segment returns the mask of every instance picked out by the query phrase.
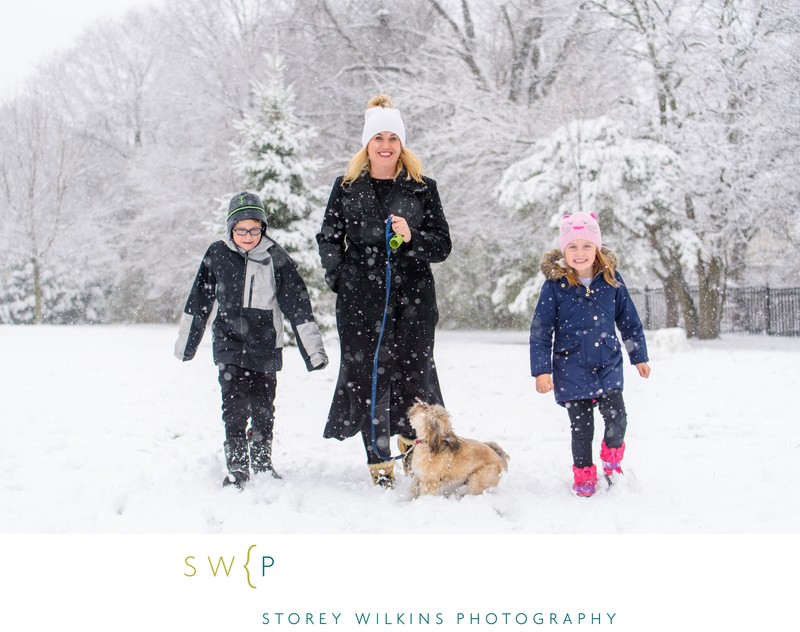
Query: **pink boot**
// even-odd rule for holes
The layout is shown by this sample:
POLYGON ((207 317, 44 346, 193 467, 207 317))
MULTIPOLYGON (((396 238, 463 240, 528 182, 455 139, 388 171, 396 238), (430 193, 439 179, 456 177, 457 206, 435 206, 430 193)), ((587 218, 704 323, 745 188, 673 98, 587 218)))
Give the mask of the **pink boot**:
POLYGON ((625 452, 625 445, 624 441, 619 448, 609 448, 603 440, 601 445, 600 458, 602 462, 604 473, 608 479, 613 473, 623 474, 620 464, 625 452))
POLYGON ((590 497, 595 493, 597 480, 596 466, 594 464, 580 469, 573 465, 574 482, 573 489, 579 497, 590 497))

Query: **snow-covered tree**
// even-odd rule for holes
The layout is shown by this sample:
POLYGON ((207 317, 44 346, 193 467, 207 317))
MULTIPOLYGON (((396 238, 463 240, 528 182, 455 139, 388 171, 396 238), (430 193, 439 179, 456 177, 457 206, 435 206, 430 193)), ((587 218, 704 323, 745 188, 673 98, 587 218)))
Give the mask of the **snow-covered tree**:
POLYGON ((575 121, 535 144, 530 156, 506 169, 496 191, 500 204, 524 221, 532 238, 528 257, 501 278, 495 300, 513 304, 516 310, 530 310, 542 278, 538 277, 538 259, 544 250, 557 245, 557 227, 561 216, 577 211, 592 212, 597 215, 604 232, 604 241, 622 257, 623 272, 631 272, 629 278, 646 278, 651 271, 664 281, 670 272, 669 246, 681 229, 671 215, 671 210, 681 199, 680 184, 684 177, 680 159, 670 148, 653 139, 631 137, 629 127, 619 121, 602 117, 594 120, 575 121), (520 270, 531 272, 522 283, 518 279, 520 270), (547 225, 548 231, 534 230, 547 225))
MULTIPOLYGON (((23 268, 32 233, 22 222, 37 217, 36 248, 51 242, 38 276, 49 284, 62 274, 73 277, 77 287, 99 287, 108 299, 108 319, 158 322, 176 317, 203 251, 224 225, 219 201, 246 187, 259 191, 271 207, 271 230, 299 261, 312 288, 322 281, 313 236, 321 218, 328 186, 358 148, 364 104, 377 91, 389 92, 404 114, 410 147, 423 159, 426 174, 436 179, 451 229, 454 253, 436 270, 443 326, 506 326, 527 321, 537 254, 551 242, 556 207, 520 231, 520 214, 505 212, 493 191, 507 169, 551 145, 559 130, 610 178, 612 163, 623 186, 606 205, 586 172, 576 186, 574 156, 548 177, 562 179, 573 193, 555 205, 595 205, 609 239, 624 244, 621 269, 634 284, 661 282, 691 332, 713 336, 728 282, 791 282, 799 267, 766 254, 767 247, 800 240, 796 157, 800 143, 800 0, 769 3, 763 0, 410 0, 400 3, 371 0, 171 0, 92 27, 68 49, 59 52, 32 77, 39 117, 53 132, 34 151, 13 140, 12 100, 0 107, 0 162, 10 175, 0 195, 0 280, 23 268), (264 60, 264 50, 280 51, 286 68, 278 89, 290 81, 296 98, 285 98, 296 126, 283 139, 259 148, 254 132, 268 123, 267 92, 279 73, 264 60), (24 161, 35 165, 37 200, 46 181, 55 185, 75 156, 84 166, 70 175, 62 206, 26 202, 24 161), (293 198, 288 172, 277 171, 271 184, 245 178, 244 167, 268 174, 268 164, 256 165, 261 148, 279 164, 303 167, 302 181, 310 193, 319 182, 327 189, 313 201, 303 193, 293 198), (641 191, 674 179, 677 184, 655 202, 645 204, 641 191), (699 304, 688 299, 687 286, 702 284, 699 304), (320 134, 303 147, 292 147, 311 128, 320 134), (614 142, 593 135, 591 125, 603 127, 614 142), (250 156, 230 157, 232 141, 250 156), (252 146, 244 142, 245 121, 253 133, 252 146), (638 156, 630 166, 620 163, 622 154, 638 156), (320 161, 318 171, 304 163, 309 156, 320 161), (66 162, 53 160, 61 146, 66 162)), ((316 306, 333 298, 324 290, 316 306)))
POLYGON ((72 274, 69 268, 38 268, 38 280, 36 262, 29 259, 14 266, 8 273, 0 277, 0 323, 23 324, 37 324, 41 323, 58 324, 99 323, 106 315, 106 298, 98 287, 86 283, 83 277, 72 274), (41 289, 37 300, 36 287, 41 289))
POLYGON ((776 54, 784 62, 777 28, 782 18, 768 11, 760 0, 673 0, 667 3, 650 0, 591 0, 582 6, 597 32, 609 34, 602 49, 603 59, 627 59, 631 88, 620 100, 618 118, 627 107, 628 136, 656 139, 676 155, 685 177, 677 184, 671 205, 663 214, 670 219, 669 230, 661 230, 659 241, 651 242, 666 268, 660 275, 666 294, 681 305, 684 322, 689 334, 707 338, 718 336, 728 277, 738 269, 751 239, 765 223, 771 209, 764 212, 763 190, 775 188, 755 185, 767 174, 786 164, 778 158, 786 155, 783 143, 770 140, 778 130, 762 116, 767 95, 788 99, 775 89, 769 60, 776 54), (694 305, 686 290, 691 282, 699 287, 699 303, 694 305))
POLYGON ((36 320, 36 302, 34 296, 33 265, 29 263, 7 268, 5 273, 0 278, 0 323, 9 324, 34 324, 36 320))
POLYGON ((312 142, 317 135, 314 129, 295 114, 295 96, 293 87, 284 81, 285 62, 279 55, 267 55, 266 60, 270 69, 269 76, 265 82, 252 81, 252 111, 233 123, 238 135, 232 153, 234 170, 239 176, 241 188, 256 192, 264 204, 268 220, 268 233, 291 254, 307 284, 313 300, 317 300, 324 284, 319 264, 315 236, 319 226, 318 217, 312 217, 324 204, 321 190, 312 183, 322 163, 313 153, 312 142))
POLYGON ((70 257, 70 249, 65 247, 70 236, 77 237, 74 209, 80 205, 75 195, 80 177, 85 167, 84 144, 72 128, 47 105, 45 94, 35 88, 0 108, 0 206, 3 216, 3 261, 18 273, 22 270, 31 277, 28 284, 14 284, 29 290, 34 323, 46 321, 45 302, 47 271, 52 271, 61 256, 70 257))

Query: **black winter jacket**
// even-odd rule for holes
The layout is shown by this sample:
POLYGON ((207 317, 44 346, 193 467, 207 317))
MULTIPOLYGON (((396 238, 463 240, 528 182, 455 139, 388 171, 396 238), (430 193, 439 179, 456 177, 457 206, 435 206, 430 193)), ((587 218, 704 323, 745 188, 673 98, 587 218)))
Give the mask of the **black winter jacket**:
POLYGON ((324 368, 328 362, 320 331, 314 319, 307 289, 294 263, 285 250, 265 235, 259 244, 249 252, 240 251, 230 239, 213 243, 206 252, 197 274, 185 307, 175 348, 175 356, 185 361, 193 359, 201 340, 213 307, 217 307, 213 325, 213 357, 216 364, 231 364, 263 373, 274 372, 282 369, 283 315, 287 317, 296 336, 299 349, 309 371, 324 368))
POLYGON ((385 276, 386 261, 385 230, 386 220, 390 214, 405 217, 413 238, 391 254, 391 286, 384 334, 382 338, 377 385, 377 405, 388 399, 391 434, 415 435, 406 418, 406 412, 417 397, 429 403, 443 404, 433 356, 435 329, 438 313, 431 263, 445 261, 451 250, 449 231, 434 179, 425 178, 422 183, 407 178, 404 171, 398 176, 383 202, 379 200, 367 175, 344 187, 341 176, 335 181, 317 240, 328 286, 337 293, 336 316, 341 350, 339 376, 324 435, 328 438, 344 439, 370 427, 370 407, 373 364, 386 299, 385 276))

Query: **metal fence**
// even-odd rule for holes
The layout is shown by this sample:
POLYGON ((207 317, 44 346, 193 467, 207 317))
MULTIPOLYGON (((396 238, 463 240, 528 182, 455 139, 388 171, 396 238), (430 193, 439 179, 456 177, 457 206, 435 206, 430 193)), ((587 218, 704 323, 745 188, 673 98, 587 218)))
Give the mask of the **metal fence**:
MULTIPOLYGON (((720 329, 721 333, 748 333, 781 336, 800 336, 800 288, 741 287, 727 289, 720 329)), ((646 329, 659 329, 667 326, 667 307, 663 288, 645 288, 644 290, 630 289, 630 293, 636 305, 646 329)), ((691 293, 694 303, 698 304, 698 288, 691 288, 691 293)), ((679 324, 684 324, 681 316, 679 324)))

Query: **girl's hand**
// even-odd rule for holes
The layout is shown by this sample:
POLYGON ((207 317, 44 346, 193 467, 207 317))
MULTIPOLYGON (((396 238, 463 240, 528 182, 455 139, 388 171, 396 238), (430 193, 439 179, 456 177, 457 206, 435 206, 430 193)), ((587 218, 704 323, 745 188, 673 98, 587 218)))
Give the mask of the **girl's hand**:
POLYGON ((389 219, 391 223, 391 228, 394 233, 399 235, 403 238, 403 242, 406 243, 410 242, 412 237, 410 229, 405 218, 399 216, 391 215, 389 219))
POLYGON ((647 363, 640 363, 635 365, 638 372, 640 376, 644 378, 648 378, 650 374, 651 369, 647 363))
POLYGON ((546 393, 553 390, 553 382, 550 374, 541 374, 536 377, 536 388, 537 392, 542 393, 546 393))

